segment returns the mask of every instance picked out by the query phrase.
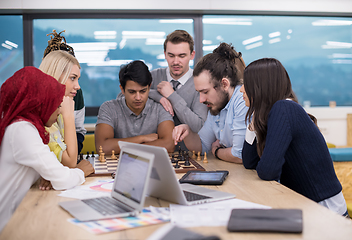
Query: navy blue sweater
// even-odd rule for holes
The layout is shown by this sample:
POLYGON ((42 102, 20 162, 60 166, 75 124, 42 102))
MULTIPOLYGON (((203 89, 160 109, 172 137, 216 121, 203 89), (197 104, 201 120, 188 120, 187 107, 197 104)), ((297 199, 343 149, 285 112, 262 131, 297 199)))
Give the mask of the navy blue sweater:
POLYGON ((267 136, 264 150, 261 158, 258 157, 255 140, 252 146, 245 141, 242 153, 243 165, 248 169, 256 169, 259 177, 264 180, 280 180, 280 183, 297 192, 317 202, 327 199, 337 194, 342 190, 342 186, 337 178, 334 170, 333 163, 323 136, 302 107, 298 104, 292 101, 286 100, 280 100, 274 104, 268 116, 267 136))

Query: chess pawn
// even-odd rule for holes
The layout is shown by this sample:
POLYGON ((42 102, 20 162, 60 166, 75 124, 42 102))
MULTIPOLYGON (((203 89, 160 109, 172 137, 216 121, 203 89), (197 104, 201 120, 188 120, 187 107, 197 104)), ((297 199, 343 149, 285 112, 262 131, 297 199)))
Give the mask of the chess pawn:
POLYGON ((181 167, 179 164, 179 160, 176 160, 176 163, 174 167, 175 168, 177 169, 181 167))
POLYGON ((105 153, 103 152, 102 152, 99 159, 100 162, 105 162, 106 161, 105 157, 105 153))
POLYGON ((192 153, 192 158, 195 159, 196 159, 196 156, 195 151, 192 151, 193 155, 192 153))
POLYGON ((204 152, 204 156, 203 163, 208 163, 207 156, 206 152, 204 152))
POLYGON ((113 149, 112 152, 111 159, 117 159, 116 154, 115 156, 115 151, 113 149))
POLYGON ((174 157, 174 154, 172 154, 171 161, 171 163, 176 163, 176 161, 174 157))
POLYGON ((185 161, 184 164, 186 166, 190 166, 191 165, 189 161, 189 155, 186 155, 185 161))
POLYGON ((196 160, 198 161, 201 161, 200 151, 199 153, 198 151, 197 158, 196 160))

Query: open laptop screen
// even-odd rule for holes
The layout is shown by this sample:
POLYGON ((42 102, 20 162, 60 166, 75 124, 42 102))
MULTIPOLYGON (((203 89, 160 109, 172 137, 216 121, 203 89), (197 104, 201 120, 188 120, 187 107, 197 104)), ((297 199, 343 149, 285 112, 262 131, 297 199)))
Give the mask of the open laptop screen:
POLYGON ((118 172, 116 174, 115 179, 116 183, 115 186, 114 191, 119 193, 132 200, 140 204, 142 197, 147 175, 149 166, 149 160, 142 157, 127 152, 123 152, 120 156, 118 172))

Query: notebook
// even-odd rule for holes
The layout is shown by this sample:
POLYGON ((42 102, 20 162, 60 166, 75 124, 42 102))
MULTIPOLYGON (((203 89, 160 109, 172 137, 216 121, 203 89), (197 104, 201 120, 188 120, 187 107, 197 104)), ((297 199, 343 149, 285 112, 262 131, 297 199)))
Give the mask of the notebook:
POLYGON ((120 217, 133 216, 137 215, 143 208, 154 159, 154 154, 124 147, 120 150, 120 158, 118 164, 111 194, 111 197, 103 197, 88 199, 70 201, 60 202, 59 205, 77 219, 81 221, 86 221, 120 217))
POLYGON ((229 232, 271 232, 294 233, 302 233, 303 226, 302 215, 302 209, 233 209, 227 227, 229 232))
POLYGON ((155 155, 154 161, 147 194, 150 196, 176 203, 184 205, 192 205, 234 198, 234 194, 224 192, 210 189, 195 185, 185 183, 181 185, 178 180, 166 149, 162 147, 152 146, 119 141, 119 145, 121 148, 126 147, 140 151, 144 151, 155 155))

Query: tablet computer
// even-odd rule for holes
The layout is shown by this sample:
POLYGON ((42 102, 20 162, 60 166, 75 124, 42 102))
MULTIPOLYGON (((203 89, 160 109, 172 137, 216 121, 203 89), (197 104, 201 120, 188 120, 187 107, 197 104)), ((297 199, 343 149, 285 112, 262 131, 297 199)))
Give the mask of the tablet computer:
POLYGON ((190 170, 192 171, 189 171, 184 175, 182 177, 179 181, 181 183, 188 183, 198 185, 222 185, 227 176, 229 172, 225 170, 217 171, 196 171, 190 170))

